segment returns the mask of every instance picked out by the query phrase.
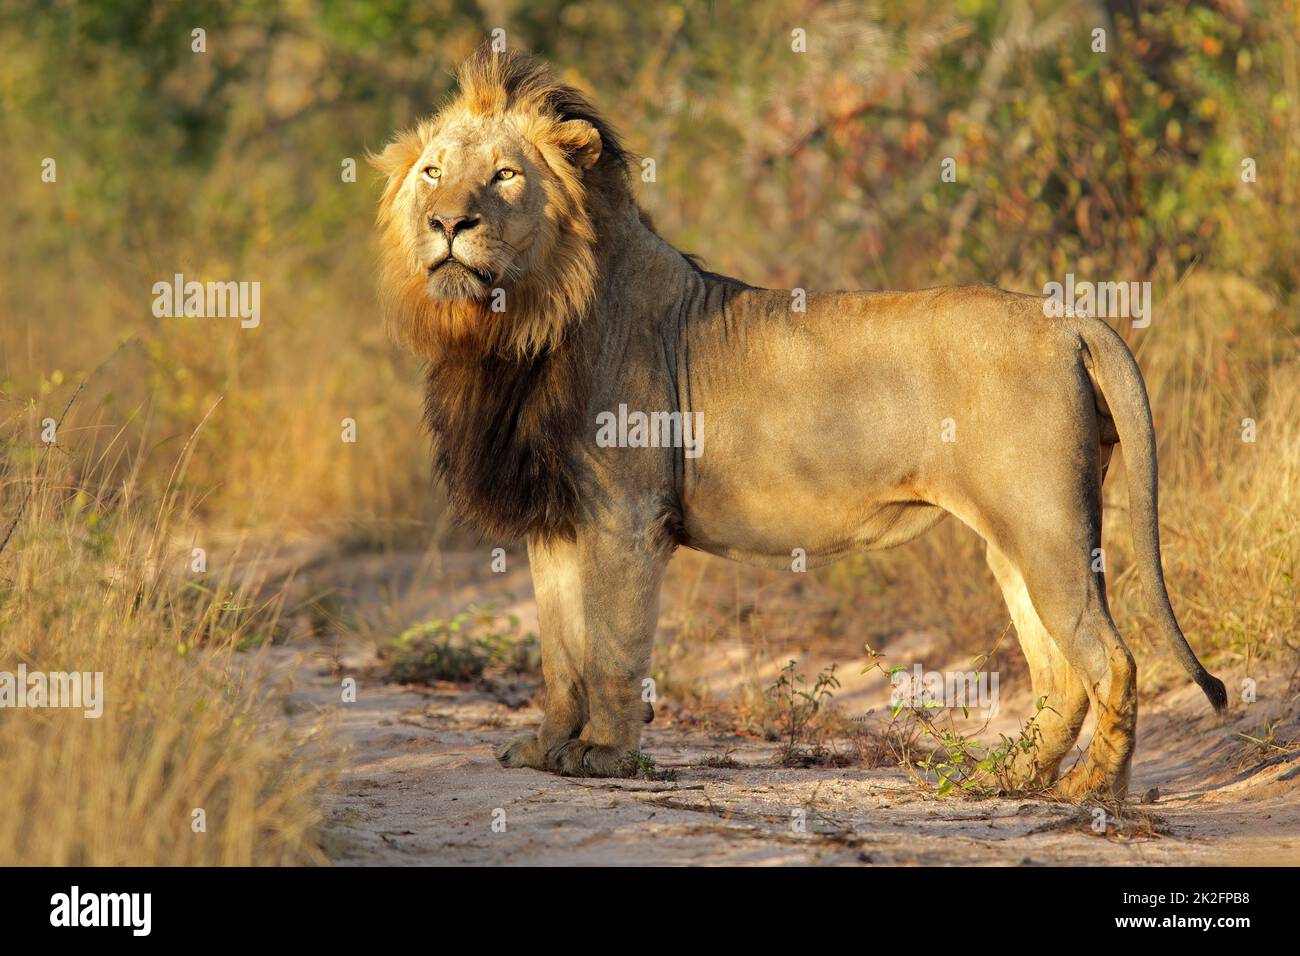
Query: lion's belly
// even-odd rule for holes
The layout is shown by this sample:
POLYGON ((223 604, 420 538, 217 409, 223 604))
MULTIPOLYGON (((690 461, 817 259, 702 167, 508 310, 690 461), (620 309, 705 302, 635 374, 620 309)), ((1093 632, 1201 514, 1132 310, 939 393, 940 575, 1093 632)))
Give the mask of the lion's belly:
POLYGON ((786 496, 779 504, 752 490, 741 499, 732 497, 724 503, 697 503, 684 511, 685 540, 690 547, 744 562, 787 568, 798 558, 805 558, 808 568, 830 563, 855 552, 888 548, 903 544, 932 528, 947 512, 923 501, 898 500, 863 503, 860 497, 836 502, 823 498, 801 500, 796 493, 786 496))

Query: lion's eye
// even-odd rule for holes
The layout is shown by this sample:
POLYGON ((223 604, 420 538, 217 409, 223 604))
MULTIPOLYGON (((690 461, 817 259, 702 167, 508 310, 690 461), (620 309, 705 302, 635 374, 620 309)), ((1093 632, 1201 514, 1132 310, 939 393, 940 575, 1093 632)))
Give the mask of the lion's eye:
POLYGON ((441 177, 442 173, 441 169, 435 166, 427 166, 422 171, 423 176, 428 180, 435 182, 441 177))
POLYGON ((506 168, 498 171, 495 178, 500 181, 506 181, 514 178, 517 174, 515 170, 506 168))

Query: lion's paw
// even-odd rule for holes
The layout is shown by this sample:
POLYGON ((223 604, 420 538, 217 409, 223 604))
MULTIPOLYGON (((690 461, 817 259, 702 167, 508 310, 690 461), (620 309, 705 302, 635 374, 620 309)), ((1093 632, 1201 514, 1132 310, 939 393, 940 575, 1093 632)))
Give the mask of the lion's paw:
POLYGON ((545 757, 536 733, 529 733, 514 737, 495 748, 495 756, 504 767, 519 768, 524 767, 538 769, 546 769, 545 757))
POLYGON ((564 776, 585 777, 622 777, 631 775, 633 765, 627 758, 631 755, 627 751, 578 739, 570 739, 552 748, 546 753, 545 764, 547 769, 564 776))

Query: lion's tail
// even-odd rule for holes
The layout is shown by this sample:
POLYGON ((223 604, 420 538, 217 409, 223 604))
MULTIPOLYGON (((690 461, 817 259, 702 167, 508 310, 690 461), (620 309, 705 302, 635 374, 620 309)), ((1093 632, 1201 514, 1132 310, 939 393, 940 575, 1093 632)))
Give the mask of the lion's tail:
POLYGON ((1166 588, 1162 569, 1158 521, 1157 461, 1154 429, 1146 390, 1137 363, 1122 338, 1106 322, 1090 317, 1075 318, 1075 329, 1092 356, 1094 375, 1114 420, 1123 450, 1130 500, 1130 522, 1138 566, 1161 635, 1186 672, 1202 689, 1217 713, 1228 705, 1224 683, 1206 671, 1188 644, 1178 624, 1166 588))

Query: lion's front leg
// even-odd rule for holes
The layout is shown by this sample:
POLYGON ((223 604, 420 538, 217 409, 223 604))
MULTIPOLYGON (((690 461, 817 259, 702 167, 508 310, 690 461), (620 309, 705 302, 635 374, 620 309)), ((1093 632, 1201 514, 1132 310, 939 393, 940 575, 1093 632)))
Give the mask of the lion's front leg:
POLYGON ((629 772, 629 755, 638 750, 648 707, 642 699, 643 683, 648 676, 658 612, 659 590, 668 555, 662 550, 645 548, 642 535, 615 535, 580 528, 576 541, 530 541, 529 552, 539 613, 546 699, 544 721, 536 734, 514 738, 498 750, 498 757, 505 766, 528 766, 572 776, 615 776, 629 772))

